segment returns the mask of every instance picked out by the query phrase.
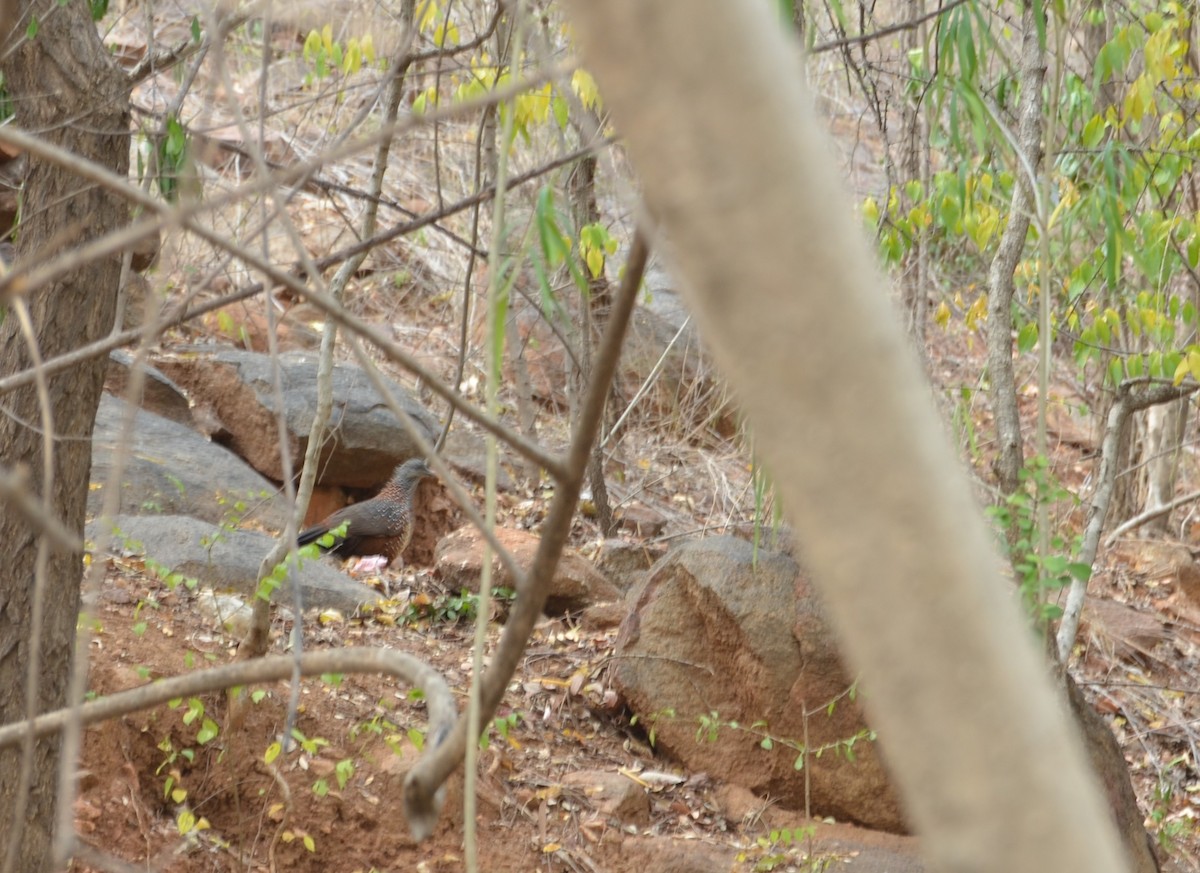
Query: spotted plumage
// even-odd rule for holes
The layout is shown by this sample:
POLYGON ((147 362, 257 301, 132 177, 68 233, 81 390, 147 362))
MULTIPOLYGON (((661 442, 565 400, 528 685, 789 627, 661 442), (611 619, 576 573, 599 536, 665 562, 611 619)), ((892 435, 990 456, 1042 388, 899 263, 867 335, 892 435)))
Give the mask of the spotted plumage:
POLYGON ((298 544, 303 545, 313 542, 345 522, 349 522, 345 537, 337 539, 327 551, 346 556, 380 555, 391 562, 403 551, 411 539, 413 528, 413 499, 420 479, 434 475, 423 459, 410 459, 397 467, 392 476, 376 496, 368 500, 348 506, 334 513, 318 524, 303 530, 298 537, 298 544))

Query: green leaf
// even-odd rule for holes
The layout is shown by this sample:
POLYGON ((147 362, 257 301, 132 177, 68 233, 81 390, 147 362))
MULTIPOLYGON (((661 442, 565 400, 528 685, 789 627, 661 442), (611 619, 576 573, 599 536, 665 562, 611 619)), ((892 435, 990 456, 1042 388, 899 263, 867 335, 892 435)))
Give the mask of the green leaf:
POLYGON ((419 752, 423 750, 425 743, 425 736, 423 732, 416 728, 410 728, 407 732, 407 737, 417 751, 419 752))
POLYGON ((202 745, 206 744, 216 737, 219 733, 219 727, 211 718, 205 718, 202 723, 202 726, 197 735, 197 741, 202 745))
POLYGON ((1082 133, 1081 138, 1083 143, 1086 148, 1095 148, 1099 143, 1103 137, 1106 125, 1103 118, 1099 115, 1094 115, 1086 124, 1082 133))
POLYGON ((1029 322, 1021 328, 1018 335, 1017 344, 1019 352, 1024 353, 1028 352, 1036 345, 1038 337, 1038 324, 1035 322, 1029 322))
POLYGON ((335 766, 335 774, 338 784, 340 790, 344 789, 346 784, 355 771, 353 760, 347 758, 339 761, 335 766))
POLYGON ((39 28, 38 18, 34 14, 31 18, 26 30, 26 38, 32 40, 36 38, 39 28))
POLYGON ((1072 578, 1082 583, 1088 582, 1090 578, 1092 570, 1091 565, 1080 562, 1072 562, 1067 565, 1066 570, 1072 578))
POLYGON ((561 96, 557 96, 552 100, 551 109, 557 124, 561 130, 565 130, 569 121, 569 105, 566 99, 561 96))

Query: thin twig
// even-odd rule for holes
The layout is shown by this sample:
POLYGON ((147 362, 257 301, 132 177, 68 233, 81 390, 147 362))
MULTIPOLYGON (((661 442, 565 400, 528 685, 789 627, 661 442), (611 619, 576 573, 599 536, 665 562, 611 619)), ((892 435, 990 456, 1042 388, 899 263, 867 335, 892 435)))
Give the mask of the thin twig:
POLYGON ((1113 530, 1105 539, 1104 547, 1111 547, 1121 536, 1182 506, 1200 499, 1200 491, 1194 491, 1188 494, 1176 498, 1165 505, 1148 510, 1124 522, 1113 530))
POLYGON ((851 37, 846 37, 813 46, 810 51, 813 55, 848 47, 869 43, 900 32, 915 29, 925 22, 940 17, 956 7, 968 2, 968 0, 950 0, 952 1, 922 16, 908 20, 870 32, 851 37))

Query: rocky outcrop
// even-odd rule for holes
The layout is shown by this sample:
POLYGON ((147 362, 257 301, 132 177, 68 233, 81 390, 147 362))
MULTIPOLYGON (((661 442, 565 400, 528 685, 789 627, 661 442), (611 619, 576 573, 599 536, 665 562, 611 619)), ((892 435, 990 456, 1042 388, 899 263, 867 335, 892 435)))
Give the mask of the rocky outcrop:
POLYGON ((655 740, 656 747, 690 768, 743 786, 794 809, 804 809, 807 790, 813 814, 890 831, 904 831, 905 821, 881 760, 879 746, 864 736, 868 730, 853 691, 855 678, 843 669, 834 640, 809 582, 793 558, 759 549, 740 539, 720 537, 685 544, 658 563, 632 598, 632 606, 619 631, 610 680, 655 740))
POLYGON ((131 353, 124 349, 117 349, 110 353, 105 379, 105 391, 122 399, 129 400, 149 412, 188 427, 195 427, 188 400, 180 388, 155 367, 144 364, 144 379, 138 396, 134 398, 127 397, 134 357, 131 353))
MULTIPOLYGON (((233 590, 252 596, 256 588, 260 561, 274 545, 274 537, 251 531, 226 529, 185 516, 119 516, 114 521, 117 550, 142 555, 168 571, 192 578, 219 591, 233 590)), ((296 575, 305 607, 333 608, 349 611, 378 598, 372 589, 356 583, 324 561, 310 560, 303 563, 296 575)), ((106 546, 111 535, 92 522, 87 527, 88 539, 106 546)), ((292 602, 292 592, 285 587, 274 594, 272 599, 285 606, 292 602)))
POLYGON ((666 547, 660 544, 633 542, 616 539, 608 539, 601 543, 594 558, 596 569, 616 586, 621 592, 628 592, 643 580, 648 569, 666 554, 666 547))
POLYGON ((219 525, 235 520, 279 531, 286 523, 288 509, 276 493, 275 487, 236 456, 187 427, 145 411, 105 394, 100 400, 93 437, 92 486, 88 495, 88 514, 94 516, 100 512, 124 418, 131 411, 135 418, 120 485, 119 513, 130 515, 186 515, 219 525))
MULTIPOLYGON (((669 273, 659 265, 651 263, 644 278, 646 294, 632 315, 623 349, 618 377, 629 397, 645 384, 649 388, 640 401, 641 407, 657 415, 672 420, 686 419, 702 431, 711 430, 728 437, 737 429, 734 413, 717 373, 669 273)), ((538 305, 518 304, 511 313, 523 363, 523 374, 516 373, 512 360, 505 356, 505 378, 511 382, 527 377, 532 396, 548 406, 565 409, 568 405, 568 380, 575 363, 564 349, 564 336, 575 342, 570 324, 578 324, 578 316, 569 310, 578 303, 566 302, 567 313, 559 316, 566 323, 556 331, 538 305)))
MULTIPOLYGON (((157 361, 157 366, 186 391, 200 419, 214 422, 210 425, 233 450, 264 475, 279 482, 283 477, 275 407, 273 367, 269 356, 253 352, 226 349, 214 352, 197 352, 157 361)), ((328 438, 321 457, 319 480, 322 484, 364 489, 379 488, 398 463, 420 454, 419 448, 358 367, 335 363, 333 377, 333 407, 328 438)), ((303 458, 316 406, 317 357, 313 354, 289 353, 279 357, 289 453, 296 464, 303 458)), ((404 411, 414 420, 425 438, 433 442, 439 431, 438 421, 405 388, 391 381, 389 388, 404 411)))

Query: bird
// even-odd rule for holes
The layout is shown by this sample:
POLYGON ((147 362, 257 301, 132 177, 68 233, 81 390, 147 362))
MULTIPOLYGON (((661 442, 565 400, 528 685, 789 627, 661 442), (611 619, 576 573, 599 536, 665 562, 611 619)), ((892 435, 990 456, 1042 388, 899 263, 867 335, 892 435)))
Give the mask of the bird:
POLYGON ((371 499, 348 506, 335 512, 319 523, 304 530, 298 535, 298 544, 302 546, 314 542, 343 523, 348 523, 345 536, 336 538, 334 543, 323 551, 344 556, 382 556, 389 565, 406 547, 411 539, 413 528, 413 499, 420 480, 435 475, 423 459, 413 458, 399 465, 379 493, 371 499))

